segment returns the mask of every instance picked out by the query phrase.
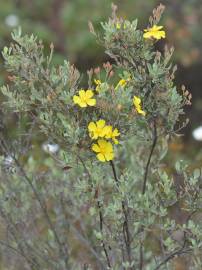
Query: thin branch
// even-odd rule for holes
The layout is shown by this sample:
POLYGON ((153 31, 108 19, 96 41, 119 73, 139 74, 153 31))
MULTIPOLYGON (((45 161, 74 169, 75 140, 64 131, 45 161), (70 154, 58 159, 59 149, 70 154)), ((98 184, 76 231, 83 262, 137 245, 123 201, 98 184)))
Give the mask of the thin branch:
POLYGON ((126 203, 122 202, 122 207, 125 219, 123 226, 124 231, 125 233, 124 232, 125 237, 124 237, 126 245, 128 257, 130 264, 132 260, 131 257, 131 246, 130 248, 131 240, 129 228, 128 217, 128 213, 126 209, 125 204, 126 203))
POLYGON ((148 176, 149 168, 151 160, 155 147, 157 143, 157 138, 158 138, 157 134, 157 130, 155 118, 153 124, 154 124, 153 133, 153 140, 149 156, 147 162, 144 175, 143 185, 142 190, 142 194, 144 194, 146 190, 146 185, 148 176))
POLYGON ((60 252, 62 255, 66 265, 67 267, 67 254, 63 249, 63 245, 60 241, 59 237, 53 224, 49 216, 47 209, 40 196, 38 192, 34 186, 31 180, 26 174, 24 170, 20 164, 19 164, 18 160, 14 158, 16 164, 20 170, 25 179, 32 189, 33 193, 34 191, 35 196, 38 201, 46 219, 48 224, 50 228, 53 232, 55 239, 59 247, 60 252))
POLYGON ((165 259, 156 266, 153 270, 159 270, 161 267, 162 266, 168 262, 169 261, 176 256, 178 256, 184 253, 187 253, 191 251, 192 249, 189 248, 185 249, 184 250, 184 245, 183 247, 173 252, 166 257, 165 258, 165 259))
MULTIPOLYGON (((124 217, 125 221, 124 219, 123 228, 123 232, 124 240, 127 252, 129 263, 133 262, 132 261, 131 256, 131 237, 129 228, 128 217, 128 211, 126 209, 126 202, 124 201, 122 201, 122 209, 124 217)), ((112 168, 113 174, 117 187, 119 187, 119 181, 117 175, 115 166, 113 162, 114 161, 110 161, 110 164, 112 168)))
POLYGON ((3 139, 1 140, 2 150, 7 154, 11 154, 14 161, 16 165, 21 173, 23 177, 31 188, 36 198, 39 203, 41 209, 48 224, 54 235, 56 242, 58 245, 60 254, 61 254, 63 259, 65 263, 66 269, 68 269, 68 254, 67 250, 64 250, 64 246, 60 241, 59 237, 52 222, 50 218, 45 204, 41 198, 37 190, 34 186, 31 180, 27 175, 23 168, 12 152, 7 149, 9 149, 6 144, 4 140, 3 139))
MULTIPOLYGON (((88 240, 86 236, 82 234, 82 232, 75 227, 73 219, 74 217, 75 221, 78 221, 78 217, 75 218, 65 206, 65 202, 63 199, 63 195, 61 199, 61 204, 63 211, 66 215, 71 217, 68 221, 68 225, 70 226, 70 230, 72 230, 75 234, 79 241, 83 243, 85 246, 91 253, 97 261, 97 263, 103 270, 105 267, 100 257, 100 256, 93 247, 92 243, 88 240)), ((79 223, 82 224, 82 222, 79 218, 79 223)), ((87 231, 86 229, 85 227, 85 231, 87 231)), ((82 225, 81 226, 82 228, 82 225)))
MULTIPOLYGON (((16 227, 13 223, 13 222, 9 216, 4 213, 2 209, 1 208, 0 213, 1 217, 3 218, 7 225, 7 232, 9 232, 13 238, 17 246, 16 250, 18 250, 18 253, 23 257, 24 257, 27 263, 30 267, 32 270, 35 264, 36 267, 38 265, 35 260, 33 262, 33 258, 29 258, 26 254, 25 250, 23 249, 27 248, 25 249, 29 248, 25 242, 26 246, 25 248, 24 245, 23 245, 25 241, 24 238, 22 242, 22 239, 18 240, 17 231, 16 227)), ((7 245, 11 247, 8 243, 7 245)), ((1 245, 3 242, 2 240, 2 242, 1 245)))
MULTIPOLYGON (((146 187, 148 176, 149 168, 151 161, 152 156, 156 145, 157 143, 157 137, 158 139, 157 132, 156 122, 154 118, 153 125, 154 125, 153 130, 153 140, 150 152, 145 169, 144 177, 143 182, 142 191, 142 195, 144 195, 146 191, 146 187)), ((144 244, 140 243, 139 256, 139 262, 140 260, 139 266, 139 270, 142 270, 143 268, 143 263, 144 259, 143 252, 143 245, 144 244)), ((143 231, 143 227, 141 227, 141 232, 143 231)))
MULTIPOLYGON (((100 232, 103 233, 103 226, 104 222, 103 215, 101 210, 101 206, 99 201, 97 201, 97 205, 99 212, 99 218, 100 228, 100 232)), ((84 161, 80 156, 81 155, 77 155, 77 156, 85 170, 85 172, 87 173, 91 186, 92 184, 92 177, 84 161)), ((101 241, 104 252, 106 259, 108 267, 111 268, 111 264, 107 249, 105 243, 103 239, 101 241)))
POLYGON ((114 161, 110 161, 110 164, 112 168, 114 178, 116 182, 117 186, 118 188, 119 186, 119 182, 116 172, 115 166, 113 162, 114 161))
POLYGON ((73 232, 74 231, 75 234, 78 239, 89 249, 94 257, 95 257, 102 268, 103 269, 105 269, 105 266, 99 256, 96 251, 92 248, 91 243, 89 243, 87 239, 80 233, 78 229, 76 229, 76 228, 71 222, 70 225, 71 228, 73 232))
MULTIPOLYGON (((101 210, 101 206, 99 201, 97 201, 97 204, 99 212, 99 219, 100 227, 100 231, 103 237, 103 215, 101 210)), ((111 268, 111 265, 107 249, 105 243, 103 239, 101 239, 102 246, 104 251, 108 267, 111 268)))
POLYGON ((33 263, 31 260, 29 263, 29 260, 25 254, 23 253, 25 252, 20 252, 19 250, 5 242, 1 240, 0 241, 0 245, 4 246, 9 249, 15 253, 19 255, 24 259, 25 259, 26 262, 28 262, 28 264, 33 264, 33 263))
POLYGON ((143 254, 143 247, 142 243, 140 243, 139 256, 139 269, 142 270, 143 268, 143 259, 144 261, 143 254))

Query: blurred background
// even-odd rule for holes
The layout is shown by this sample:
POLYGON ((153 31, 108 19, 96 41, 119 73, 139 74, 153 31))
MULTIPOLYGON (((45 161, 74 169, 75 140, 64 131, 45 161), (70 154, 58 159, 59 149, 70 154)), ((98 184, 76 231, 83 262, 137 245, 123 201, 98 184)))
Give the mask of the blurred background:
MULTIPOLYGON (((93 35, 89 33, 88 26, 88 21, 92 21, 96 28, 100 29, 100 22, 106 20, 111 12, 111 1, 107 0, 5 0, 7 1, 0 0, 0 49, 9 44, 11 39, 10 33, 14 29, 21 25, 23 33, 33 33, 43 40, 47 52, 52 41, 55 47, 54 64, 61 64, 65 58, 72 63, 82 72, 84 72, 92 67, 94 68, 102 64, 107 58, 102 47, 97 44, 93 35)), ((178 86, 184 84, 190 91, 193 97, 192 106, 186 109, 186 114, 190 121, 187 127, 181 131, 184 135, 171 142, 169 147, 170 149, 168 157, 173 163, 178 157, 191 161, 195 161, 193 166, 202 166, 202 55, 202 0, 151 0, 147 1, 137 0, 114 0, 114 3, 119 6, 118 15, 127 19, 139 18, 139 28, 147 28, 148 18, 152 11, 160 2, 166 6, 166 9, 161 24, 165 26, 167 34, 166 42, 171 46, 175 47, 174 59, 173 60, 178 66, 178 70, 176 76, 176 82, 178 86)), ((7 81, 7 75, 3 66, 3 59, 1 59, 0 79, 1 85, 7 81)))

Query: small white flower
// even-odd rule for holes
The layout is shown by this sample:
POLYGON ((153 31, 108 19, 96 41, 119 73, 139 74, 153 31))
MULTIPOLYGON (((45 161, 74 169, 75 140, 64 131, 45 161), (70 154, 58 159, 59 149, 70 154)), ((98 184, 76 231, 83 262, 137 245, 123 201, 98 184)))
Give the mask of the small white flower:
POLYGON ((15 14, 12 14, 8 15, 5 19, 5 24, 10 27, 14 27, 18 26, 19 22, 19 20, 18 16, 15 15, 15 14))
POLYGON ((58 144, 50 143, 45 142, 44 144, 43 142, 42 149, 46 152, 52 154, 53 154, 57 153, 59 149, 59 145, 58 144))
POLYGON ((9 167, 10 166, 14 163, 14 160, 12 156, 6 156, 3 161, 3 163, 4 165, 9 167))
POLYGON ((5 156, 2 161, 2 166, 3 170, 7 173, 16 173, 16 168, 14 158, 12 156, 8 155, 9 156, 5 156))
POLYGON ((193 130, 192 133, 193 138, 198 141, 202 141, 202 126, 199 126, 199 127, 193 130))

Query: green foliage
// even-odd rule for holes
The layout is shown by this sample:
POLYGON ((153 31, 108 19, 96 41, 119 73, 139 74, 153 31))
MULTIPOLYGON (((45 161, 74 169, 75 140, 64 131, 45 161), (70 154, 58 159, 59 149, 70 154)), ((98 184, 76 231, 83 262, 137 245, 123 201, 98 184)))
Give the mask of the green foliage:
MULTIPOLYGON (((106 63, 100 68, 88 71, 88 89, 92 90, 97 101, 96 106, 81 107, 73 102, 73 98, 83 88, 79 72, 65 60, 63 65, 54 66, 52 62, 53 46, 50 46, 50 54, 45 56, 43 43, 32 35, 23 35, 19 29, 12 34, 13 42, 9 48, 5 47, 3 53, 6 69, 9 73, 9 85, 2 86, 1 90, 6 99, 3 105, 3 114, 15 113, 18 125, 22 124, 22 116, 27 118, 25 135, 18 131, 17 144, 3 131, 1 141, 2 163, 0 188, 1 192, 1 206, 0 215, 9 235, 0 242, 3 249, 10 248, 23 258, 23 269, 141 269, 172 269, 174 256, 190 255, 190 267, 200 267, 201 259, 198 254, 201 247, 202 232, 201 225, 197 220, 201 207, 201 188, 200 181, 201 173, 199 169, 193 173, 181 162, 177 162, 175 175, 171 175, 163 168, 162 160, 166 154, 168 141, 185 125, 182 123, 183 107, 190 104, 190 94, 183 88, 178 90, 174 82, 174 73, 175 69, 170 61, 173 50, 166 47, 162 52, 155 50, 155 39, 143 39, 143 30, 139 29, 137 19, 131 22, 117 17, 115 5, 110 20, 101 24, 102 32, 98 35, 90 23, 90 30, 104 47, 114 64, 106 63), (114 145, 115 159, 108 162, 100 163, 92 149, 92 139, 88 132, 88 123, 104 119, 108 125, 118 128, 120 135, 119 144, 114 145), (45 154, 41 151, 39 156, 34 150, 41 138, 59 144, 58 152, 45 154), (145 114, 141 114, 133 103, 134 96, 140 97, 142 109, 145 114), (173 214, 173 209, 178 209, 182 218, 179 222, 173 214), (100 80, 100 86, 93 80, 100 80), (13 170, 7 170, 12 164, 13 170)), ((153 13, 150 24, 158 24, 163 9, 160 5, 153 13)))

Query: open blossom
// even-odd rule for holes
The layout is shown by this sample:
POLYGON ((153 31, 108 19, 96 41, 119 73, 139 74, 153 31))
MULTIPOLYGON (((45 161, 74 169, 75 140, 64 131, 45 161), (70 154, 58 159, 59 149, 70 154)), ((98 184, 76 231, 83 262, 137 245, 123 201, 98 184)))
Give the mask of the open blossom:
POLYGON ((112 126, 107 126, 107 130, 106 131, 107 133, 105 137, 107 139, 112 139, 112 141, 116 144, 120 143, 119 142, 116 137, 120 136, 120 134, 117 128, 116 128, 113 130, 112 126))
POLYGON ((123 87, 123 89, 130 80, 130 78, 127 79, 121 79, 116 86, 115 89, 116 91, 119 87, 123 87))
POLYGON ((88 126, 89 135, 92 139, 96 139, 100 137, 102 138, 105 137, 108 131, 108 126, 105 125, 105 120, 101 119, 99 121, 95 122, 90 122, 88 126))
POLYGON ((125 79, 121 79, 118 83, 115 88, 115 90, 119 88, 117 87, 126 87, 124 86, 128 83, 127 82, 125 79))
POLYGON ((139 97, 135 96, 134 95, 133 102, 133 103, 137 112, 142 115, 145 116, 146 115, 145 111, 142 110, 141 99, 139 97))
POLYGON ((80 106, 80 107, 95 106, 96 104, 96 99, 92 98, 94 95, 93 91, 91 90, 86 90, 86 91, 82 89, 82 90, 79 91, 79 95, 74 95, 73 98, 74 103, 80 106))
POLYGON ((153 25, 152 27, 144 30, 145 33, 144 33, 143 37, 146 39, 154 38, 158 40, 162 38, 165 38, 166 35, 164 30, 160 30, 164 27, 162 26, 153 25))
POLYGON ((111 143, 106 141, 107 140, 99 139, 97 143, 98 144, 94 144, 92 145, 92 149, 96 154, 97 152, 97 159, 101 161, 102 162, 113 160, 114 156, 114 154, 113 147, 111 143))

